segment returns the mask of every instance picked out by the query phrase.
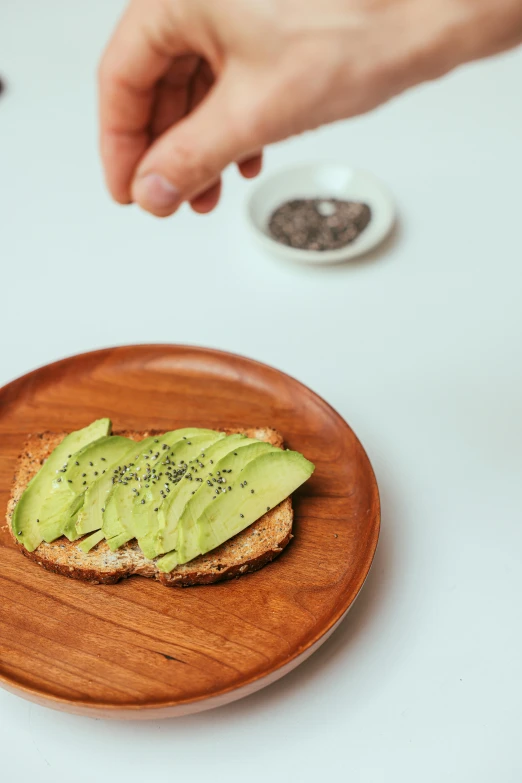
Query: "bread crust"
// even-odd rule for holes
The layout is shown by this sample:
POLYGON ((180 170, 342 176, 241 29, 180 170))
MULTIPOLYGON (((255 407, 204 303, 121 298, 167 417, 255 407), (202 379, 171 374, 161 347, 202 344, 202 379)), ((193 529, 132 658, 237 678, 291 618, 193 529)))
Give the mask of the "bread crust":
MULTIPOLYGON (((285 500, 243 531, 216 549, 174 569, 169 573, 160 572, 153 561, 146 559, 135 541, 131 541, 115 552, 111 552, 105 540, 87 554, 81 551, 76 543, 63 537, 51 543, 42 542, 33 552, 28 552, 16 539, 11 528, 11 517, 17 502, 28 483, 53 450, 67 434, 46 432, 29 435, 19 456, 7 512, 8 529, 17 546, 26 557, 51 572, 95 584, 114 584, 122 579, 135 575, 156 579, 166 586, 184 587, 207 584, 234 578, 258 570, 279 555, 292 539, 293 512, 291 498, 285 500)), ((226 434, 241 433, 282 448, 283 440, 281 434, 270 428, 222 428, 226 434)), ((127 430, 113 433, 136 440, 164 433, 155 429, 141 432, 127 430)))

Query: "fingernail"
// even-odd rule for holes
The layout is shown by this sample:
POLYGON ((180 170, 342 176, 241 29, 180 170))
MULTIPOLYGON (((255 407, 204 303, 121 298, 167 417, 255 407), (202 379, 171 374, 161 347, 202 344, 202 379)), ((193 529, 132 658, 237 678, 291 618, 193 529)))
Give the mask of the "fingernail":
POLYGON ((181 203, 180 194, 177 188, 169 181, 164 177, 158 174, 151 173, 143 176, 137 179, 134 186, 134 200, 138 202, 143 206, 156 210, 174 209, 181 203))

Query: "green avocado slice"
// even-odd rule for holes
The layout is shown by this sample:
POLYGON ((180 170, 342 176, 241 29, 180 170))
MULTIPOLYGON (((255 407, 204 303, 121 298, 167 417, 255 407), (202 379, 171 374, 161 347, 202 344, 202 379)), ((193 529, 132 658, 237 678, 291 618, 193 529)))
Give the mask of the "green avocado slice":
POLYGON ((87 487, 96 482, 99 476, 106 475, 109 467, 127 451, 131 442, 128 438, 116 436, 105 436, 89 444, 74 454, 68 462, 67 468, 62 468, 62 474, 54 480, 51 493, 42 506, 40 528, 44 541, 50 542, 65 534, 72 541, 80 536, 76 530, 76 517, 83 504, 87 487))
POLYGON ((141 456, 141 465, 135 470, 128 472, 114 487, 110 494, 105 507, 102 529, 112 551, 114 551, 135 536, 132 511, 135 500, 147 502, 147 491, 155 488, 161 478, 163 484, 168 483, 170 488, 170 481, 166 482, 165 479, 173 475, 173 466, 167 457, 168 447, 182 440, 186 440, 187 452, 191 457, 210 444, 225 437, 224 433, 211 430, 193 429, 186 435, 176 431, 161 437, 153 450, 141 456))
POLYGON ((119 499, 131 493, 145 491, 147 482, 141 479, 150 471, 154 473, 159 472, 158 464, 162 462, 166 453, 171 446, 181 440, 186 440, 200 433, 210 433, 216 435, 214 431, 195 428, 184 428, 178 430, 174 430, 152 439, 152 444, 148 438, 144 449, 141 442, 136 443, 137 450, 130 463, 122 465, 116 474, 102 514, 102 528, 107 539, 121 535, 127 529, 124 520, 120 518, 118 510, 119 499), (124 489, 131 484, 131 490, 124 489))
POLYGON ((30 552, 34 551, 43 539, 40 529, 40 517, 42 506, 52 490, 53 483, 65 467, 76 453, 89 443, 109 434, 111 430, 111 421, 107 417, 94 422, 87 427, 69 434, 63 440, 54 450, 39 471, 29 483, 17 504, 13 513, 11 524, 16 539, 30 552))
MULTIPOLYGON (((297 452, 275 449, 260 455, 247 464, 231 485, 231 490, 222 492, 207 504, 197 521, 200 533, 200 551, 196 554, 203 554, 217 547, 247 527, 281 502, 310 477, 314 470, 314 465, 297 452)), ((178 564, 186 562, 194 556, 193 552, 181 552, 174 551, 155 561, 160 571, 169 572, 178 564)), ((183 529, 180 533, 181 545, 183 549, 183 529)))
POLYGON ((139 545, 146 557, 151 559, 156 556, 172 549, 174 545, 164 549, 162 543, 163 532, 166 527, 168 518, 170 527, 170 539, 177 540, 176 527, 177 521, 185 505, 194 494, 198 493, 208 479, 208 471, 213 470, 220 459, 234 449, 241 448, 248 444, 258 442, 240 434, 233 434, 205 448, 204 452, 190 462, 185 474, 186 480, 179 482, 158 507, 158 513, 154 512, 147 529, 147 534, 138 538, 139 545))
POLYGON ((174 471, 174 481, 160 482, 150 486, 143 499, 135 498, 132 508, 132 527, 142 552, 151 559, 156 556, 154 537, 160 526, 160 514, 164 503, 168 503, 173 499, 199 485, 198 473, 202 474, 206 464, 216 461, 228 449, 234 447, 228 443, 234 444, 247 439, 242 435, 234 435, 227 438, 221 432, 221 437, 210 444, 199 441, 199 449, 195 452, 193 446, 189 442, 185 441, 173 445, 172 449, 167 453, 164 461, 170 472, 174 471), (187 474, 192 476, 192 480, 182 480, 187 474))
POLYGON ((114 475, 120 473, 123 467, 139 457, 137 453, 147 449, 156 441, 153 436, 138 442, 132 440, 126 452, 113 462, 105 474, 98 477, 96 481, 88 487, 83 504, 76 521, 76 532, 81 535, 100 530, 102 526, 105 504, 114 484, 114 475))
POLYGON ((231 449, 229 453, 221 458, 208 475, 197 493, 193 497, 187 498, 186 505, 176 508, 169 508, 167 527, 160 539, 157 553, 161 554, 177 548, 180 562, 187 562, 201 553, 201 534, 198 521, 205 508, 213 499, 226 492, 232 491, 232 486, 236 478, 248 463, 263 453, 276 450, 271 444, 260 441, 250 441, 246 445, 231 449))
POLYGON ((87 554, 92 548, 97 545, 100 541, 104 539, 104 535, 102 530, 97 530, 92 533, 81 540, 78 545, 81 550, 82 551, 87 554))

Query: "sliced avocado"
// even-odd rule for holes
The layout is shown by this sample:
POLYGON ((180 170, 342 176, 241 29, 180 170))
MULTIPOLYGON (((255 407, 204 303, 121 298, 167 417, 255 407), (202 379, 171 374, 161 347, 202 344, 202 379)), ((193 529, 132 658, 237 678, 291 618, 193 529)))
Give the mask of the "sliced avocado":
POLYGON ((63 527, 63 533, 70 541, 74 541, 79 537, 76 531, 76 522, 77 516, 83 504, 84 498, 84 494, 79 494, 71 504, 68 510, 69 516, 67 523, 63 527))
POLYGON ((104 535, 102 530, 98 530, 86 537, 78 544, 79 548, 85 553, 87 553, 103 539, 104 535))
POLYGON ((185 505, 192 496, 200 491, 201 487, 205 486, 208 479, 208 472, 214 470, 217 464, 222 457, 234 449, 241 448, 248 444, 258 442, 239 434, 235 434, 220 440, 205 448, 203 452, 196 457, 188 464, 188 468, 183 478, 188 477, 183 481, 179 481, 176 486, 172 487, 170 493, 161 497, 162 503, 157 503, 150 513, 145 525, 141 529, 137 529, 138 543, 146 557, 152 558, 175 547, 175 543, 166 549, 162 546, 162 531, 166 528, 168 519, 171 532, 169 540, 176 539, 175 535, 176 523, 185 505))
POLYGON ((156 556, 153 538, 159 527, 159 519, 162 507, 185 490, 192 491, 199 486, 200 479, 196 474, 203 473, 210 460, 215 461, 236 443, 247 440, 244 435, 235 435, 227 438, 220 432, 221 437, 212 443, 199 442, 199 449, 195 454, 193 442, 183 441, 173 445, 163 461, 164 465, 172 472, 168 482, 159 482, 150 485, 142 498, 135 498, 132 508, 132 529, 145 556, 152 558, 156 556), (182 481, 186 474, 192 476, 192 481, 188 480, 182 481))
POLYGON ((138 541, 138 544, 144 556, 149 559, 154 559, 157 555, 155 539, 155 533, 151 533, 141 537, 138 541))
POLYGON ((120 458, 111 464, 106 473, 98 478, 94 483, 89 486, 85 495, 84 502, 76 521, 76 532, 80 535, 100 530, 102 525, 106 501, 114 485, 114 477, 122 472, 123 468, 138 458, 137 451, 148 449, 155 440, 153 436, 138 442, 132 441, 129 448, 120 458))
POLYGON ((156 561, 156 565, 161 572, 167 573, 171 572, 179 563, 177 550, 173 550, 173 551, 166 554, 161 557, 156 561))
POLYGON ((174 433, 165 434, 161 449, 142 457, 142 465, 145 469, 140 473, 136 470, 126 474, 127 481, 121 480, 113 489, 108 499, 103 516, 102 528, 110 548, 114 551, 135 536, 132 513, 133 506, 136 498, 140 504, 146 505, 146 491, 155 488, 160 481, 165 487, 165 492, 170 491, 170 485, 177 477, 174 472, 175 467, 167 456, 163 456, 167 448, 180 440, 186 440, 188 458, 195 456, 199 451, 217 440, 224 438, 224 433, 208 430, 193 430, 190 434, 180 437, 174 433))
POLYGON ((134 537, 131 533, 130 536, 127 528, 123 532, 113 537, 107 541, 111 551, 115 551, 125 544, 134 537))
POLYGON ((111 430, 111 421, 107 417, 94 422, 87 427, 69 434, 63 440, 54 450, 42 467, 29 483, 17 504, 13 513, 11 524, 16 539, 29 551, 34 551, 43 539, 41 534, 39 522, 42 506, 52 490, 53 483, 57 477, 64 476, 59 471, 66 470, 73 455, 89 443, 109 434, 111 430))
MULTIPOLYGON (((268 510, 276 506, 309 478, 314 469, 314 465, 297 452, 276 449, 260 455, 247 464, 231 485, 231 491, 222 492, 207 504, 197 522, 200 530, 201 554, 211 550, 225 542, 261 517, 268 510)), ((177 564, 186 562, 196 555, 191 553, 170 552, 156 562, 159 570, 166 572, 171 571, 177 564)), ((180 539, 184 535, 181 530, 180 539)))
POLYGON ((50 542, 65 534, 71 541, 79 537, 75 526, 76 516, 83 504, 87 487, 96 482, 98 477, 106 473, 109 466, 128 450, 131 440, 117 436, 105 436, 87 445, 72 456, 66 468, 62 469, 62 474, 54 480, 50 494, 42 506, 40 521, 40 530, 44 540, 50 542))
MULTIPOLYGON (((147 443, 145 448, 141 448, 141 443, 136 444, 139 449, 128 464, 123 465, 119 473, 115 474, 115 479, 105 506, 106 511, 102 515, 102 527, 106 538, 118 536, 126 529, 117 509, 117 505, 120 497, 144 491, 151 482, 140 480, 150 472, 155 474, 160 471, 156 464, 163 461, 164 455, 173 444, 184 439, 189 440, 195 435, 201 433, 217 435, 214 431, 194 428, 185 428, 183 429, 170 431, 161 436, 154 438, 152 444, 147 443), (130 484, 132 488, 131 490, 124 489, 130 484), (111 512, 107 510, 112 506, 111 512)), ((128 511, 126 503, 126 517, 128 511)))
POLYGON ((158 535, 157 554, 166 553, 176 548, 182 563, 192 559, 202 552, 198 520, 208 504, 222 494, 231 491, 234 481, 247 464, 263 453, 276 450, 276 448, 268 443, 259 441, 250 441, 244 446, 232 446, 228 454, 222 457, 208 474, 197 493, 186 498, 184 504, 173 504, 168 507, 166 528, 158 535))

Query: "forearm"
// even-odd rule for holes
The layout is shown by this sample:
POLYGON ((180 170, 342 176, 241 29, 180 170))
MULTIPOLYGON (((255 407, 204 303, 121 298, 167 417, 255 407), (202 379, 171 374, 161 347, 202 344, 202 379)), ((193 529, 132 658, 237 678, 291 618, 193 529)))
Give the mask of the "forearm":
POLYGON ((426 32, 427 40, 431 37, 431 43, 427 43, 428 65, 432 69, 427 78, 435 78, 464 63, 493 55, 522 43, 522 0, 435 0, 429 4, 416 0, 409 0, 417 8, 412 13, 411 20, 423 27, 426 32))

